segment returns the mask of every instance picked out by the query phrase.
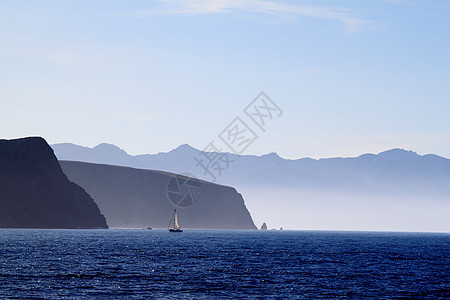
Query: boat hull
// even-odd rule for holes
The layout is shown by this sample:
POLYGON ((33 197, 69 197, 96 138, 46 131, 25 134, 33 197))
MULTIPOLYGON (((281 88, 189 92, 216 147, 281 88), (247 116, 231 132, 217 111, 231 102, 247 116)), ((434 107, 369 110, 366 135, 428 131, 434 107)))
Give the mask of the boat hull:
POLYGON ((183 230, 178 228, 176 229, 171 228, 170 227, 169 232, 183 232, 183 230))

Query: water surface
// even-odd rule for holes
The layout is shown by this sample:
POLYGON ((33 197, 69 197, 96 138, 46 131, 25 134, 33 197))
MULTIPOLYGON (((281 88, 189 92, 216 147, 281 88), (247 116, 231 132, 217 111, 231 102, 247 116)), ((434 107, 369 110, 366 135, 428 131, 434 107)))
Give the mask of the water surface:
POLYGON ((165 230, 36 230, 2 229, 0 233, 0 297, 31 298, 35 297, 104 298, 236 298, 262 297, 267 298, 358 298, 364 297, 385 298, 450 298, 450 234, 352 232, 294 231, 252 231, 186 230, 182 234, 170 233, 165 230))

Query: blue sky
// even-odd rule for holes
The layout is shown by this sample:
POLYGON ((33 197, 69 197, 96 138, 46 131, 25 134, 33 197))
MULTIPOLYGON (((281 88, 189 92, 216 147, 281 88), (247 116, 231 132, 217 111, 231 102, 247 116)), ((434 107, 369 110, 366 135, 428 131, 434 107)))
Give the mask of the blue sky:
POLYGON ((51 143, 69 142, 89 146, 104 142, 113 143, 133 154, 166 151, 185 143, 203 149, 237 116, 244 116, 243 110, 262 90, 283 109, 283 115, 270 122, 266 132, 257 132, 259 138, 246 150, 246 154, 278 153, 285 158, 349 156, 370 152, 375 153, 395 147, 450 157, 450 17, 450 1, 387 0, 271 1, 195 0, 187 1, 0 1, 0 138, 12 138, 33 135, 43 136, 51 143))

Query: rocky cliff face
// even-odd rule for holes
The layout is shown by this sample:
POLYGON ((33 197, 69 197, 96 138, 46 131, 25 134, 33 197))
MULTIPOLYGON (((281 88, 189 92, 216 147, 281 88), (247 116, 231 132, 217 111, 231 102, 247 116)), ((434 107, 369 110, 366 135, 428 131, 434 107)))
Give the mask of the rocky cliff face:
POLYGON ((69 181, 63 172, 52 150, 43 138, 36 137, 11 140, 0 140, 0 227, 5 228, 107 228, 106 221, 93 199, 78 185, 69 181))
POLYGON ((61 166, 68 178, 83 187, 96 201, 111 227, 141 228, 146 227, 167 228, 176 206, 180 225, 185 228, 240 229, 256 229, 252 219, 244 203, 242 196, 233 188, 196 180, 186 180, 187 178, 164 172, 79 162, 60 161, 61 166))

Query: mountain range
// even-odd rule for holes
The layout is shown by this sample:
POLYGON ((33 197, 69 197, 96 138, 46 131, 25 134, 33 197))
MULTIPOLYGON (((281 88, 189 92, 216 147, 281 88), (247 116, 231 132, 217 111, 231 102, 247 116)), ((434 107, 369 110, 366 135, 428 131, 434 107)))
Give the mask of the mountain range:
POLYGON ((284 159, 274 153, 259 156, 225 153, 203 152, 188 145, 184 145, 165 153, 138 155, 134 156, 111 144, 101 144, 93 148, 64 143, 52 146, 59 160, 80 161, 171 172, 192 174, 201 179, 235 187, 243 196, 256 224, 267 222, 268 226, 299 229, 381 230, 434 231, 450 231, 450 199, 450 160, 433 154, 421 155, 414 152, 401 149, 392 149, 376 154, 364 154, 359 157, 315 159, 305 158, 294 160, 284 159))

